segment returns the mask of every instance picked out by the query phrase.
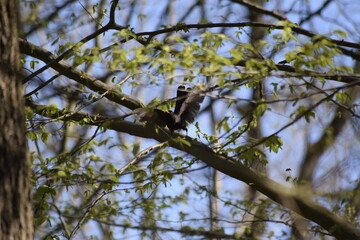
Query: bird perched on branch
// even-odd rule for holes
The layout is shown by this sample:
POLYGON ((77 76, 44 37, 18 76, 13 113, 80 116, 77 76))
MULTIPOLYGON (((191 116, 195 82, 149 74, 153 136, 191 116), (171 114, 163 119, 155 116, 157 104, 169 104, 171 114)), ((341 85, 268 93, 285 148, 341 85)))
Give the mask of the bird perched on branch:
POLYGON ((179 86, 177 90, 176 102, 174 112, 170 111, 163 111, 159 109, 147 109, 143 108, 139 110, 137 114, 140 121, 145 121, 157 124, 159 126, 163 127, 167 126, 172 133, 175 130, 182 129, 187 131, 187 124, 194 122, 195 118, 199 112, 200 106, 204 99, 204 95, 203 97, 200 90, 194 90, 190 88, 185 89, 185 86, 179 86))

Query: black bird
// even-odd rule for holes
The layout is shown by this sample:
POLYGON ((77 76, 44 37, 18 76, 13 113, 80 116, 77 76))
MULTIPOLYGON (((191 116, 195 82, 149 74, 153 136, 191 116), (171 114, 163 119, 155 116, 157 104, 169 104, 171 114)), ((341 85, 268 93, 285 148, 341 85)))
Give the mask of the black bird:
POLYGON ((147 109, 143 108, 138 110, 137 114, 140 121, 145 121, 154 123, 162 127, 167 126, 171 132, 180 129, 187 130, 186 125, 193 122, 198 113, 200 108, 200 104, 203 102, 204 96, 202 96, 200 90, 192 90, 191 88, 187 88, 186 91, 184 86, 179 86, 177 90, 176 102, 174 112, 170 111, 163 111, 159 109, 147 109))

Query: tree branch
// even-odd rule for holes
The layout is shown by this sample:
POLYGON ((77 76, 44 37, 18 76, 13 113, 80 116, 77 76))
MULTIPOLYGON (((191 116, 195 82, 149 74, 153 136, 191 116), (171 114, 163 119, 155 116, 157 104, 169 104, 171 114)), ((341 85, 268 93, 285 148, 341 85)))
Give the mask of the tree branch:
MULTIPOLYGON (((257 22, 241 22, 239 23, 217 23, 195 24, 190 24, 178 25, 173 27, 161 29, 160 30, 144 32, 136 33, 137 36, 143 36, 148 35, 150 39, 155 36, 160 34, 172 32, 176 32, 181 30, 196 29, 212 28, 223 27, 263 27, 273 29, 284 29, 285 27, 289 27, 295 32, 304 35, 308 37, 313 37, 319 35, 317 34, 299 27, 293 26, 288 26, 271 24, 267 23, 257 22)), ((328 40, 340 46, 348 47, 358 49, 360 49, 360 44, 352 42, 342 40, 338 40, 323 36, 328 40)))
MULTIPOLYGON (((345 125, 352 115, 350 111, 352 111, 351 109, 352 101, 348 101, 346 104, 349 106, 345 106, 333 100, 331 101, 338 105, 332 120, 324 129, 321 136, 318 141, 308 146, 306 153, 302 161, 299 176, 299 183, 301 184, 302 181, 306 181, 307 183, 312 184, 313 182, 313 175, 320 158, 324 153, 333 143, 346 125, 345 125), (339 117, 338 113, 340 113, 340 117, 339 117)), ((348 92, 348 94, 353 97, 350 99, 356 99, 357 88, 351 88, 348 92)))
POLYGON ((118 4, 119 0, 114 0, 111 5, 110 11, 110 15, 109 24, 116 24, 115 17, 115 11, 118 4))
POLYGON ((95 38, 101 34, 109 30, 109 29, 113 29, 120 30, 126 28, 116 24, 114 18, 116 6, 119 0, 115 0, 111 6, 110 17, 108 24, 85 37, 72 47, 65 51, 60 55, 57 57, 53 59, 44 66, 31 74, 24 79, 23 82, 26 82, 30 80, 34 77, 38 75, 47 69, 54 66, 54 65, 58 63, 63 59, 70 54, 75 47, 79 46, 79 44, 83 44, 95 38))
POLYGON ((91 210, 96 204, 96 203, 104 197, 108 192, 108 190, 104 190, 96 199, 91 202, 91 203, 87 208, 80 220, 71 232, 69 236, 69 240, 73 239, 76 233, 79 229, 80 227, 86 219, 89 214, 91 210))
POLYGON ((112 223, 99 220, 97 220, 97 222, 111 226, 127 228, 143 230, 144 231, 152 231, 171 232, 175 232, 183 234, 185 236, 201 236, 205 238, 216 239, 241 239, 240 237, 235 234, 232 235, 224 233, 213 231, 209 231, 205 230, 195 229, 188 227, 183 227, 180 229, 168 228, 156 226, 129 226, 125 224, 112 223))
POLYGON ((262 14, 274 17, 274 18, 285 21, 288 21, 288 19, 284 16, 278 12, 274 11, 271 11, 267 9, 262 7, 262 6, 249 2, 245 0, 231 0, 231 2, 237 3, 245 6, 249 9, 262 14))
MULTIPOLYGON (((69 64, 62 60, 51 65, 53 69, 63 74, 67 77, 74 80, 79 83, 98 93, 102 94, 106 92, 105 97, 112 101, 113 101, 132 110, 138 108, 143 107, 143 104, 136 99, 129 96, 118 91, 112 89, 112 87, 93 77, 85 73, 74 68, 69 64)), ((47 63, 51 63, 52 61, 57 60, 57 57, 50 52, 44 49, 30 43, 24 40, 20 39, 19 41, 20 47, 20 51, 24 54, 34 57, 47 63)))
MULTIPOLYGON (((152 126, 135 124, 127 121, 117 121, 113 120, 107 121, 105 117, 97 116, 92 116, 88 114, 77 113, 68 118, 68 120, 78 121, 79 119, 90 118, 89 125, 102 126, 106 122, 107 128, 139 137, 155 139, 160 142, 168 141, 169 146, 188 153, 201 160, 208 165, 225 174, 246 183, 247 184, 276 202, 296 212, 306 218, 320 225, 338 239, 355 239, 360 238, 360 232, 343 219, 329 211, 329 210, 311 201, 313 197, 312 193, 299 187, 288 188, 266 177, 257 174, 253 171, 245 166, 238 160, 221 153, 215 151, 206 145, 191 138, 178 133, 171 133, 164 129, 160 131, 152 126), (186 145, 176 139, 180 137, 184 139, 191 144, 186 145)), ((60 109, 57 113, 53 113, 54 108, 52 106, 52 111, 44 111, 48 106, 39 105, 31 101, 27 101, 27 105, 33 109, 36 113, 50 118, 59 117, 60 109)))
MULTIPOLYGON (((68 0, 61 5, 55 8, 54 11, 45 18, 40 22, 32 26, 30 30, 27 33, 26 31, 26 36, 28 36, 30 35, 34 32, 40 29, 41 27, 45 26, 52 21, 58 16, 59 12, 65 8, 69 5, 77 1, 75 0, 68 0)), ((30 19, 26 19, 29 21, 30 21, 30 19)))
POLYGON ((301 25, 305 22, 308 21, 315 16, 320 15, 322 11, 326 9, 327 7, 333 0, 327 0, 317 9, 319 10, 317 10, 312 13, 311 13, 304 18, 300 20, 299 25, 301 25))

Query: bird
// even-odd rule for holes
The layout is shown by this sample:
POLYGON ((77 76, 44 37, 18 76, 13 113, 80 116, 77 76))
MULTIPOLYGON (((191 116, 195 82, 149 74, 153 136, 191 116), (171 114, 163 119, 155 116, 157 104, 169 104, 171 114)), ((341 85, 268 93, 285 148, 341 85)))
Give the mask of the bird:
POLYGON ((157 108, 151 109, 142 108, 137 111, 137 115, 139 120, 153 123, 161 127, 166 127, 172 132, 181 129, 187 131, 186 126, 194 121, 200 109, 200 105, 203 101, 204 97, 198 89, 194 90, 190 88, 185 89, 186 86, 180 85, 177 89, 176 101, 174 111, 164 111, 157 108))

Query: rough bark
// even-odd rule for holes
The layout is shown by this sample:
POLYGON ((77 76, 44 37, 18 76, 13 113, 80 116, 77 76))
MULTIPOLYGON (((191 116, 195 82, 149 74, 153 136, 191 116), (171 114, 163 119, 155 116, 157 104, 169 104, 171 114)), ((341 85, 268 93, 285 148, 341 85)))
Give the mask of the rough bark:
POLYGON ((32 207, 31 201, 29 172, 30 166, 29 160, 27 156, 27 151, 25 133, 24 103, 21 79, 18 77, 20 62, 17 25, 18 13, 17 1, 11 0, 0 0, 0 107, 0 193, 0 239, 17 240, 28 240, 33 238, 32 207))

